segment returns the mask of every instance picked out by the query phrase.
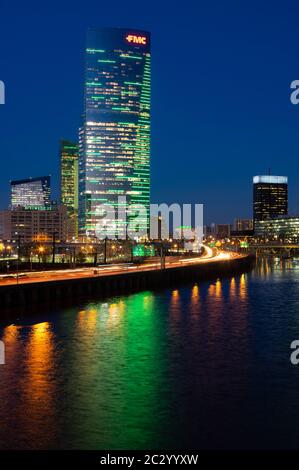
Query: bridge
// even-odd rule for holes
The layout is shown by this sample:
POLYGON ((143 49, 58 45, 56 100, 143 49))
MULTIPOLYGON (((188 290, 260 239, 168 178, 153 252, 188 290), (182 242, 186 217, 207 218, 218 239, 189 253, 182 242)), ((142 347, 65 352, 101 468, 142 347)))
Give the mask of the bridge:
POLYGON ((290 257, 299 254, 299 244, 290 244, 282 243, 278 244, 272 243, 267 244, 262 244, 252 245, 247 248, 246 252, 259 254, 278 255, 276 256, 290 257))

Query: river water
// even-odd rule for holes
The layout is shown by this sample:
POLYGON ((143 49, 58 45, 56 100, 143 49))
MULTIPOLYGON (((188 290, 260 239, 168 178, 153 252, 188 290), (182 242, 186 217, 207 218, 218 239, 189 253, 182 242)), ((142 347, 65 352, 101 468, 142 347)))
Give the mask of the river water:
POLYGON ((0 336, 6 346, 6 364, 0 366, 0 449, 166 449, 192 448, 200 449, 299 448, 299 368, 290 364, 290 343, 299 337, 299 266, 296 262, 261 259, 252 272, 229 278, 156 291, 148 291, 96 301, 92 300, 73 307, 53 308, 31 314, 29 306, 26 318, 1 325, 0 336))

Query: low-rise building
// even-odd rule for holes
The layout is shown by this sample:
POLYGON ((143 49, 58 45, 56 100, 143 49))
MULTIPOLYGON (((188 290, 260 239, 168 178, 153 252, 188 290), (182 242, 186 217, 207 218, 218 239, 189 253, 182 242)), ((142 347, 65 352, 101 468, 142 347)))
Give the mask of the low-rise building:
POLYGON ((284 242, 290 242, 299 243, 299 216, 280 216, 280 217, 263 220, 259 220, 255 221, 254 235, 257 237, 263 238, 271 240, 280 240, 284 242))
POLYGON ((65 241, 66 239, 67 223, 67 214, 65 206, 53 206, 47 210, 28 210, 20 207, 13 210, 4 210, 0 211, 0 240, 17 240, 19 236, 24 244, 36 241, 44 241, 51 240, 55 233, 56 240, 65 241))
POLYGON ((215 232, 216 238, 220 239, 229 238, 231 233, 231 230, 232 228, 230 224, 216 224, 216 228, 215 232))
POLYGON ((253 229, 254 224, 253 223, 253 219, 235 219, 234 222, 234 229, 232 229, 236 232, 252 231, 253 229))

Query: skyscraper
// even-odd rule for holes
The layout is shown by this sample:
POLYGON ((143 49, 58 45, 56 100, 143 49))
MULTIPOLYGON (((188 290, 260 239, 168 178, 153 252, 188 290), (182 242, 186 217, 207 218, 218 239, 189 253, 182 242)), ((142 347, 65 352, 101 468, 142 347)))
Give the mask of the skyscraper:
MULTIPOLYGON (((89 30, 87 36, 85 75, 84 118, 79 134, 79 229, 81 234, 93 234, 100 216, 98 211, 99 205, 107 203, 118 209, 118 196, 125 196, 128 204, 143 204, 147 210, 147 215, 140 223, 146 231, 149 224, 150 174, 150 36, 148 32, 125 29, 105 28, 97 30, 89 30)), ((120 226, 122 221, 115 222, 120 226)))
POLYGON ((51 204, 50 197, 51 193, 50 184, 50 176, 42 176, 44 177, 29 178, 27 179, 11 181, 11 208, 14 209, 20 207, 27 209, 31 209, 42 210, 50 208, 51 204))
POLYGON ((70 141, 62 140, 60 144, 60 174, 61 196, 61 202, 67 209, 67 217, 68 221, 67 226, 67 234, 68 238, 77 237, 78 233, 78 145, 70 141))
POLYGON ((279 176, 266 175, 262 176, 253 176, 253 212, 254 220, 262 220, 288 214, 288 178, 285 176, 279 176))

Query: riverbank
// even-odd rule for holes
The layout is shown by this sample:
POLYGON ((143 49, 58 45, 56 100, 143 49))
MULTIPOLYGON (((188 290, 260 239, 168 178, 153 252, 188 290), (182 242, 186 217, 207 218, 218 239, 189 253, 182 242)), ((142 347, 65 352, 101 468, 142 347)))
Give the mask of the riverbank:
POLYGON ((191 263, 187 265, 168 267, 164 269, 152 269, 135 271, 128 271, 110 274, 99 275, 97 270, 91 272, 92 274, 78 278, 70 278, 55 280, 44 280, 37 282, 30 282, 0 286, 0 304, 3 309, 8 310, 12 307, 25 306, 31 306, 41 304, 48 304, 53 301, 90 297, 99 298, 133 292, 192 281, 201 281, 234 274, 250 269, 254 259, 252 256, 245 255, 229 259, 224 259, 202 263, 191 263))

